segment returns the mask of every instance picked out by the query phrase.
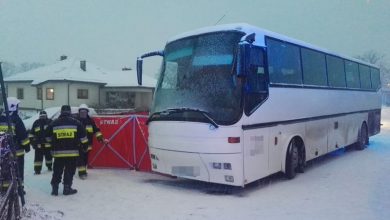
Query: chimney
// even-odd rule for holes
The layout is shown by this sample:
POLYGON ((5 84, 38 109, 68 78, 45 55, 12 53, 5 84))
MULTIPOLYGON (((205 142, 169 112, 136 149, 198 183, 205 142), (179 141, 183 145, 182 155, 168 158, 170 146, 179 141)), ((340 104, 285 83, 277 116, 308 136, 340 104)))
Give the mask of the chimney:
POLYGON ((60 55, 60 61, 66 60, 67 58, 67 56, 66 55, 62 55, 61 57, 60 55))
POLYGON ((85 60, 81 60, 80 63, 80 68, 84 71, 86 71, 86 61, 85 60))
POLYGON ((122 71, 129 71, 133 69, 129 67, 128 67, 124 67, 123 66, 122 71))

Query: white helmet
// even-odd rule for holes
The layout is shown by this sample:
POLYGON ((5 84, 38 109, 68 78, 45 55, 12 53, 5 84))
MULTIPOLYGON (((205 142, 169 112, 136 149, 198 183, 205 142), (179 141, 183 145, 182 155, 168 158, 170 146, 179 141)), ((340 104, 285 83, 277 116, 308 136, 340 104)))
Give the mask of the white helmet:
POLYGON ((83 109, 89 111, 89 109, 87 105, 85 104, 81 104, 79 107, 79 111, 83 109))
POLYGON ((21 101, 14 97, 9 97, 7 98, 8 108, 10 112, 14 112, 18 110, 18 105, 19 105, 21 101))

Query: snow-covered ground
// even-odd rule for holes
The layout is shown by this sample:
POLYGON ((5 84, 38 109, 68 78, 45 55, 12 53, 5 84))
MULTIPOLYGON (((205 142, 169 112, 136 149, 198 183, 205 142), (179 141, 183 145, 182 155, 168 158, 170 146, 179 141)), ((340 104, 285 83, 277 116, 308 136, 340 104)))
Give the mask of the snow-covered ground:
POLYGON ((29 153, 26 158, 25 184, 27 193, 24 219, 92 219, 96 220, 105 219, 222 219, 317 219, 344 219, 362 220, 371 219, 390 219, 390 109, 382 109, 382 130, 380 134, 371 138, 369 147, 362 151, 338 151, 310 163, 304 174, 299 174, 294 180, 287 180, 281 175, 275 175, 243 188, 231 188, 189 180, 175 179, 154 174, 125 170, 117 170, 97 169, 89 170, 89 176, 87 180, 81 180, 75 175, 74 187, 80 191, 76 195, 68 196, 62 196, 62 187, 58 198, 50 195, 51 188, 50 183, 51 173, 45 170, 40 176, 33 176, 33 153, 29 153))

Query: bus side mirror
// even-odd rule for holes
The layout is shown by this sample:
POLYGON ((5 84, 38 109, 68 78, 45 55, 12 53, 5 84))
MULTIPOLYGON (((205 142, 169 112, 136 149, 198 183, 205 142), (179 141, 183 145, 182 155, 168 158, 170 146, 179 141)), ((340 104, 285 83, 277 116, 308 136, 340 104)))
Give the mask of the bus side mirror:
POLYGON ((137 61, 137 75, 138 85, 142 85, 142 70, 143 60, 140 58, 138 58, 137 61))
POLYGON ((237 72, 237 77, 245 77, 249 74, 248 73, 250 67, 251 55, 250 57, 251 51, 251 44, 245 41, 239 43, 239 47, 237 59, 237 67, 236 74, 237 72))

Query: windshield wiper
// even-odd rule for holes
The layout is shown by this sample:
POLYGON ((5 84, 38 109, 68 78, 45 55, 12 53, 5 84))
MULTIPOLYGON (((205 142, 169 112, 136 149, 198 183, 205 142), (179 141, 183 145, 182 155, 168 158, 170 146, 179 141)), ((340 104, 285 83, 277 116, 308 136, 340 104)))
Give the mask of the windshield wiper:
POLYGON ((206 118, 208 122, 216 128, 217 128, 220 126, 210 117, 208 112, 197 109, 187 108, 171 108, 173 109, 168 109, 164 111, 158 112, 153 113, 148 119, 146 122, 146 124, 147 124, 154 119, 152 118, 157 115, 169 115, 173 113, 191 112, 197 112, 201 114, 206 118))

